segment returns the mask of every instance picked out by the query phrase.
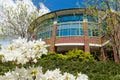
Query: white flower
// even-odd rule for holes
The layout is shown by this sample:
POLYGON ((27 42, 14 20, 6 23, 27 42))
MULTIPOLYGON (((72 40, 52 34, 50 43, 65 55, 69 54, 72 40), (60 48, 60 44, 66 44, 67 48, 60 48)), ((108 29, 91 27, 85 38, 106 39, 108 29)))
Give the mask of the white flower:
POLYGON ((38 60, 34 59, 33 62, 36 63, 37 61, 38 60))
POLYGON ((7 47, 6 48, 2 48, 1 52, 0 50, 0 55, 3 55, 2 60, 4 62, 13 61, 17 64, 26 64, 28 62, 32 62, 30 61, 34 62, 37 62, 37 58, 40 58, 42 54, 47 54, 47 50, 45 46, 45 42, 40 39, 41 40, 34 41, 36 40, 30 41, 27 42, 27 39, 25 39, 19 38, 12 41, 14 42, 7 47))
POLYGON ((78 73, 77 79, 75 80, 88 80, 88 76, 84 74, 78 73))
POLYGON ((44 76, 46 79, 47 80, 59 80, 57 79, 62 77, 62 74, 59 74, 62 72, 58 69, 54 69, 56 70, 50 71, 48 70, 44 75, 44 76))
POLYGON ((75 76, 71 75, 73 74, 68 73, 64 73, 64 74, 60 80, 75 80, 75 76))
POLYGON ((84 74, 79 73, 78 76, 79 77, 76 77, 69 73, 65 73, 62 75, 60 70, 58 69, 52 70, 54 71, 50 70, 46 71, 45 75, 44 73, 43 75, 42 68, 40 67, 35 67, 37 68, 31 67, 30 67, 27 69, 26 69, 22 67, 23 68, 16 68, 14 71, 5 73, 5 75, 4 76, 0 76, 0 79, 3 80, 33 80, 32 77, 35 76, 36 76, 36 79, 34 80, 88 80, 88 76, 84 74))
POLYGON ((9 72, 5 73, 5 75, 6 77, 12 75, 10 74, 12 73, 9 72))

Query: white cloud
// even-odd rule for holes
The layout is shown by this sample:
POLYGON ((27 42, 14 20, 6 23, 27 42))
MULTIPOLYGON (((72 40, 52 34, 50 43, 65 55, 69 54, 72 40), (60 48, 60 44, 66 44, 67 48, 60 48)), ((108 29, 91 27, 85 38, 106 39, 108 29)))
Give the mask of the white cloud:
POLYGON ((41 16, 45 14, 50 12, 50 11, 43 3, 39 3, 40 7, 39 12, 39 16, 41 16))

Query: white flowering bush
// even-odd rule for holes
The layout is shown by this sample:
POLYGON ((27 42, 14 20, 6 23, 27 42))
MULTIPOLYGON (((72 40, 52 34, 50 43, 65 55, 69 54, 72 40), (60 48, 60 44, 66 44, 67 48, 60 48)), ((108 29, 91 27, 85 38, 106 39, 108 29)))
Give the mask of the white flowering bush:
POLYGON ((40 58, 42 54, 47 54, 47 50, 46 47, 45 42, 40 39, 40 40, 27 41, 27 39, 18 38, 18 39, 13 40, 13 42, 9 45, 6 47, 1 49, 0 54, 1 57, 2 55, 2 61, 5 62, 13 61, 15 64, 26 64, 28 62, 37 62, 37 58, 40 58))
POLYGON ((41 67, 33 68, 35 67, 31 67, 27 69, 23 68, 16 68, 14 71, 5 73, 5 75, 4 76, 0 76, 0 79, 3 80, 88 80, 88 76, 84 74, 78 73, 78 76, 77 77, 69 73, 67 73, 61 74, 61 71, 58 69, 52 70, 54 71, 49 71, 49 70, 45 72, 47 73, 43 74, 42 72, 42 68, 41 67))

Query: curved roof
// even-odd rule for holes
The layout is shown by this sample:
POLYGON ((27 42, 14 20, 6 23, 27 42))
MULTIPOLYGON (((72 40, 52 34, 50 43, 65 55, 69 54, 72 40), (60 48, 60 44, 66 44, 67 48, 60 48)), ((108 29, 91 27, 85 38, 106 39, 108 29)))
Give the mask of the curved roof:
POLYGON ((47 15, 53 14, 54 16, 58 16, 71 14, 77 14, 85 12, 85 8, 68 8, 70 9, 66 9, 58 10, 45 14, 44 15, 37 18, 38 19, 43 17, 47 15))
POLYGON ((34 20, 30 25, 31 26, 36 26, 42 22, 43 21, 48 19, 53 18, 64 15, 74 14, 75 15, 76 14, 85 13, 85 9, 83 8, 71 8, 69 9, 64 9, 51 12, 41 16, 34 20))
MULTIPOLYGON (((41 16, 36 19, 31 23, 29 28, 28 31, 31 29, 33 29, 34 30, 36 26, 40 24, 44 21, 48 19, 55 18, 57 18, 59 16, 73 14, 73 15, 78 14, 85 14, 87 10, 86 8, 68 8, 70 9, 66 9, 58 10, 45 14, 41 16)), ((100 12, 102 11, 100 10, 99 10, 100 12)))

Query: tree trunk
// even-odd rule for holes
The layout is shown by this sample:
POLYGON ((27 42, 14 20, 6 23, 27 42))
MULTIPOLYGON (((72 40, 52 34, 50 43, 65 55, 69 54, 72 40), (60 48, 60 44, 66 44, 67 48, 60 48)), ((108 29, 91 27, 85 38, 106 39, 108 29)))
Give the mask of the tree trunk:
POLYGON ((114 58, 115 63, 119 64, 117 63, 119 63, 118 54, 116 49, 114 45, 113 47, 113 50, 114 58))

